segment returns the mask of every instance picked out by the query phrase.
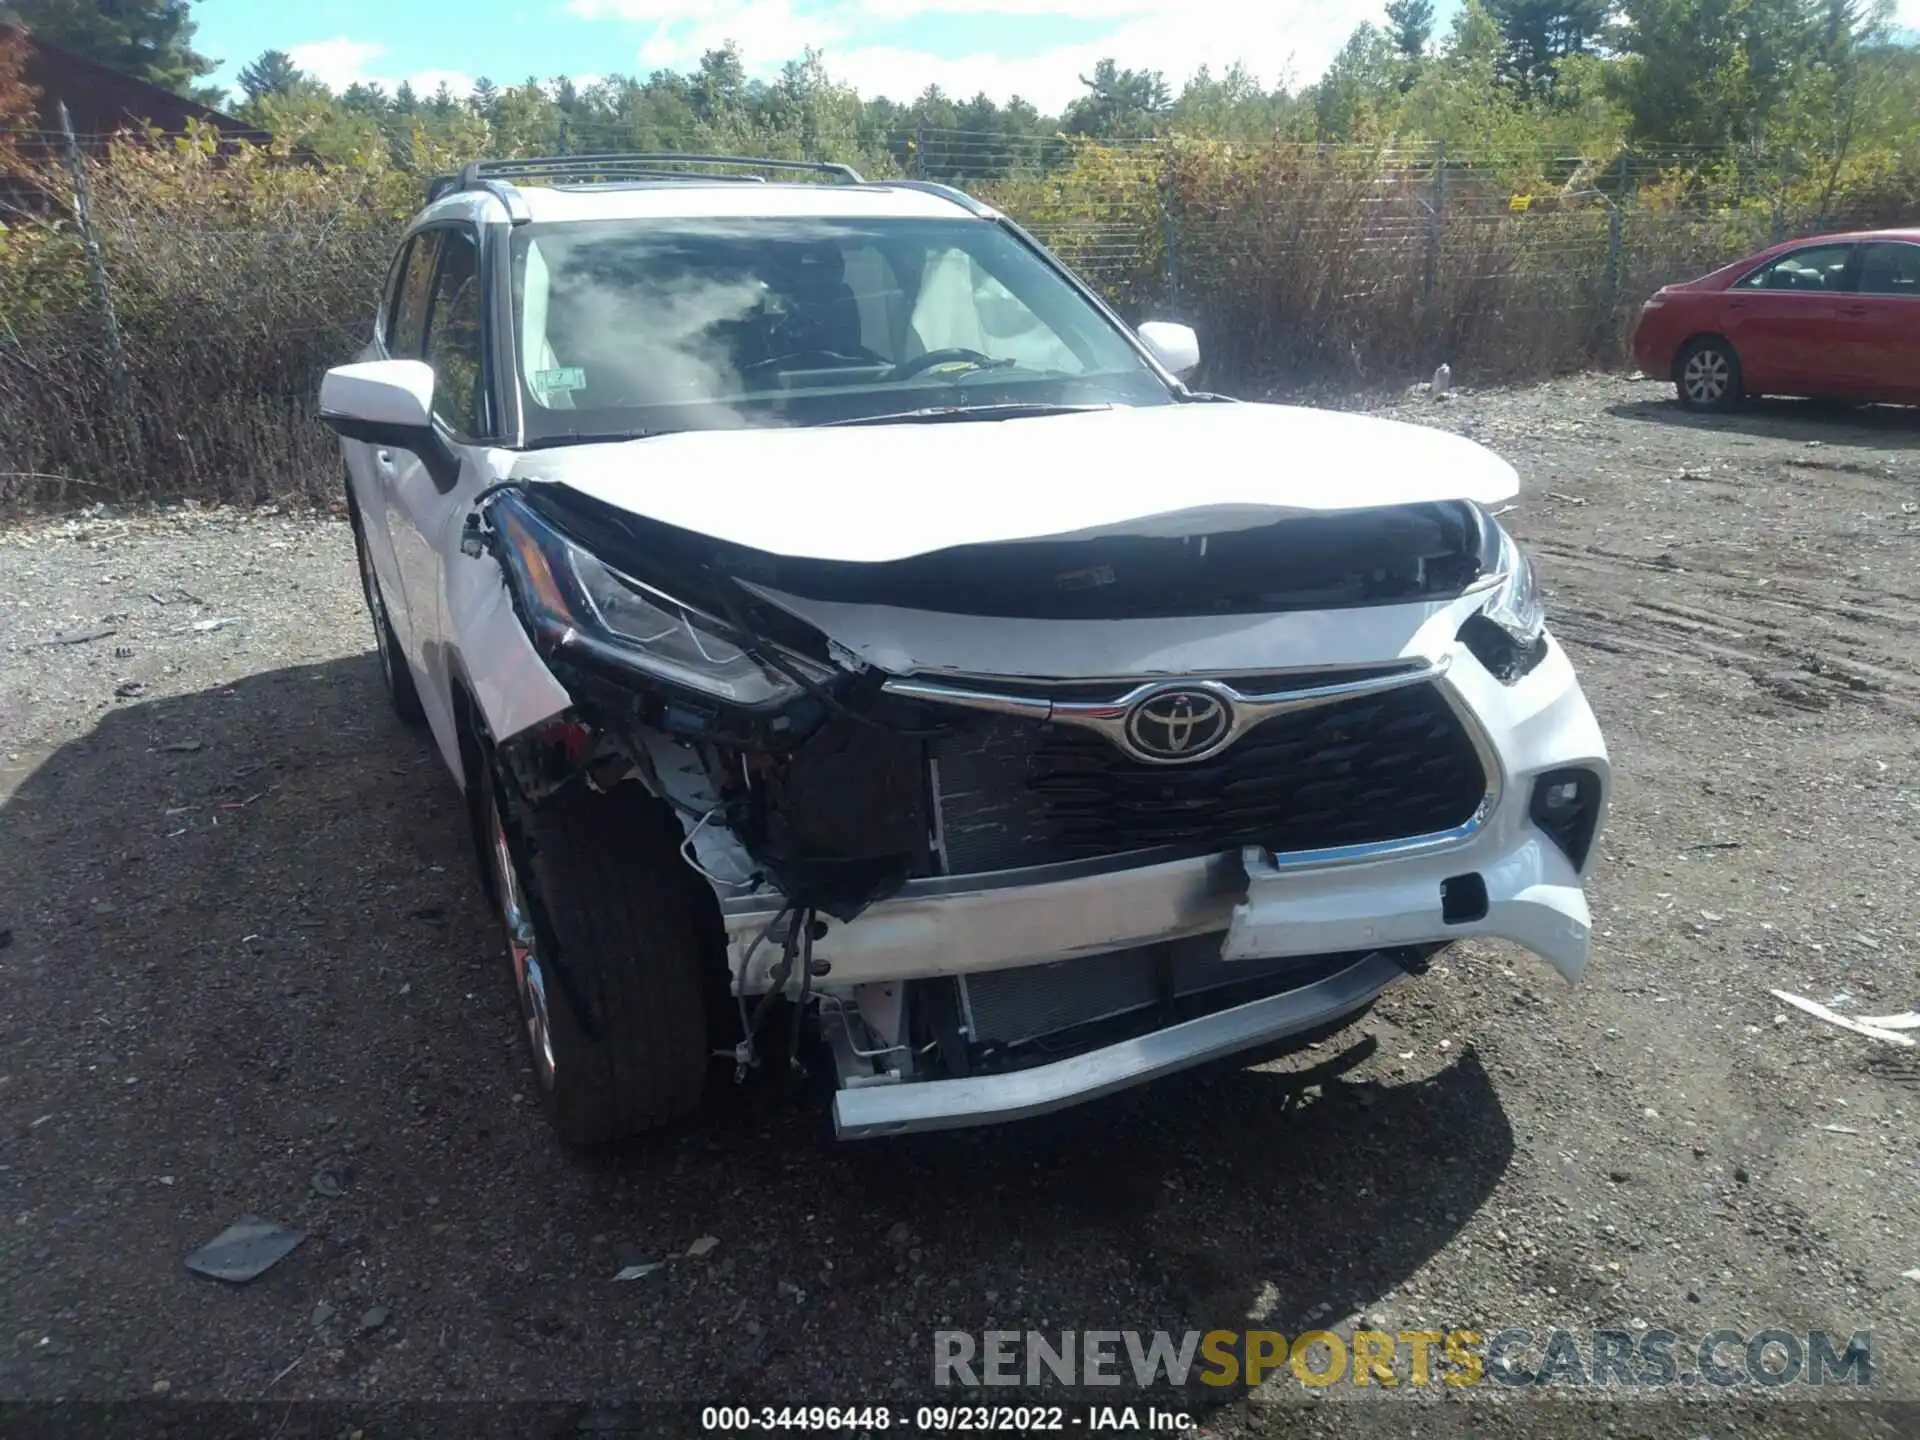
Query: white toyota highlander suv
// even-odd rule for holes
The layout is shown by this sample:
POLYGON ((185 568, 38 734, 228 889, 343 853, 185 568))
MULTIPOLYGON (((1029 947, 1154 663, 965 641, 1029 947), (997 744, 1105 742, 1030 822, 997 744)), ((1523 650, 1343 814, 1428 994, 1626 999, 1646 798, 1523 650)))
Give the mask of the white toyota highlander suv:
POLYGON ((691 1114, 713 1077, 831 1056, 836 1131, 852 1138, 1000 1121, 1058 1108, 1225 1055, 1267 1055, 1337 1026, 1460 937, 1516 941, 1572 981, 1587 963, 1590 923, 1583 888, 1609 798, 1607 751, 1566 656, 1545 628, 1529 560, 1493 516, 1518 490, 1509 465, 1470 441, 1424 427, 1192 392, 1198 342, 1177 324, 1129 326, 1017 224, 961 192, 928 183, 865 181, 846 167, 674 155, 479 162, 439 181, 399 247, 364 356, 324 377, 320 410, 341 437, 362 580, 393 705, 427 729, 464 792, 487 891, 499 913, 533 1065, 557 1129, 574 1143, 602 1142, 691 1114))

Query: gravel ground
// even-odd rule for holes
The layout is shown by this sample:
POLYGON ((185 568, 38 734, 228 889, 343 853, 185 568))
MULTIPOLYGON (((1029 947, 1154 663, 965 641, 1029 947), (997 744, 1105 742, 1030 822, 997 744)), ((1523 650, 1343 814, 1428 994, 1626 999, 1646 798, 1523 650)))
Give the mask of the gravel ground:
MULTIPOLYGON (((1865 1015, 1919 1007, 1920 831, 1920 415, 1778 405, 1720 421, 1685 418, 1651 385, 1585 378, 1387 408, 1476 436, 1513 460, 1524 480, 1514 525, 1537 553, 1552 612, 1610 737, 1619 787, 1595 887, 1596 956, 1577 989, 1502 944, 1463 944, 1422 980, 1396 987, 1359 1029, 1291 1063, 1190 1076, 1021 1128, 835 1148, 822 1143, 816 1104, 779 1094, 724 1095, 711 1123, 585 1159, 550 1140, 517 1045, 510 997, 441 762, 383 706, 344 522, 302 514, 202 511, 42 522, 0 536, 0 1329, 0 1398, 753 1399, 878 1403, 923 1393, 935 1328, 1312 1328, 1630 1328, 1874 1331, 1873 1396, 1919 1397, 1920 1205, 1914 1143, 1920 1064, 1774 1002, 1777 986, 1865 1015), (304 1228, 306 1243, 256 1282, 233 1288, 186 1273, 182 1257, 245 1212, 304 1228), (1338 1058, 1352 1069, 1307 1085, 1299 1066, 1338 1058), (670 1260, 644 1281, 613 1282, 624 1264, 670 1260)), ((1559 1404, 1495 1384, 1413 1411, 1372 1391, 1307 1392, 1290 1381, 1208 1411, 1211 1431, 1470 1425, 1476 1433, 1558 1435, 1601 1429, 1559 1404)), ((1798 1385, 1747 1411, 1700 1388, 1605 1412, 1622 1435, 1897 1434, 1886 1413, 1819 1405, 1798 1385)))

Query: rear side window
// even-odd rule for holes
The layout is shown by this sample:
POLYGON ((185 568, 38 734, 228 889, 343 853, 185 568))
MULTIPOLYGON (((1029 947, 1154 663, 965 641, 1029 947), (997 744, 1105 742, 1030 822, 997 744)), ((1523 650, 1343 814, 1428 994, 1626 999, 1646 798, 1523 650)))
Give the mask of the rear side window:
POLYGON ((455 432, 468 437, 484 433, 486 418, 480 267, 477 246, 471 237, 461 231, 445 232, 432 291, 424 357, 435 373, 434 413, 455 432))
POLYGON ((1762 267, 1739 282, 1738 288, 1773 291, 1841 292, 1846 288, 1846 273, 1855 248, 1851 243, 1809 247, 1789 253, 1762 267))
POLYGON ((417 235, 411 242, 398 286, 398 296, 388 328, 387 339, 388 353, 395 358, 417 359, 422 357, 429 292, 435 263, 441 248, 442 232, 428 231, 417 235))
POLYGON ((1877 242, 1866 245, 1863 249, 1858 289, 1862 293, 1920 299, 1920 245, 1895 242, 1877 242))

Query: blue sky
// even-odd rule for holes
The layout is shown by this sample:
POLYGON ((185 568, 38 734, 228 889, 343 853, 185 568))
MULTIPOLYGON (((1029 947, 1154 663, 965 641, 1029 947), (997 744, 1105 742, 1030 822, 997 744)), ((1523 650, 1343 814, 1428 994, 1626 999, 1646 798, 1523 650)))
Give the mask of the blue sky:
POLYGON ((1081 90, 1075 77, 1109 54, 1126 66, 1160 68, 1175 84, 1199 65, 1244 61, 1269 85, 1284 75, 1299 84, 1316 76, 1357 22, 1379 16, 1384 0, 306 0, 299 4, 238 0, 195 0, 196 48, 225 62, 215 80, 230 85, 239 66, 269 47, 288 50, 297 63, 337 87, 362 79, 392 86, 403 78, 429 92, 443 79, 460 91, 482 74, 501 84, 562 74, 584 77, 690 66, 702 51, 731 38, 741 44, 750 68, 766 74, 811 43, 824 49, 829 69, 867 94, 909 99, 931 82, 964 97, 983 90, 1000 100, 1016 93, 1055 111, 1081 90))

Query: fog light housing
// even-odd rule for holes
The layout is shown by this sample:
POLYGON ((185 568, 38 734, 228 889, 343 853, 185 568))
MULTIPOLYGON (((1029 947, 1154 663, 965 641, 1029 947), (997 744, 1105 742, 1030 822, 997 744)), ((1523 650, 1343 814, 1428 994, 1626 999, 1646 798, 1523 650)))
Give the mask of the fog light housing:
POLYGON ((1597 773, 1583 768, 1567 768, 1544 773, 1535 780, 1530 806, 1530 819, 1562 850, 1576 870, 1584 869, 1601 816, 1601 784, 1597 773))

